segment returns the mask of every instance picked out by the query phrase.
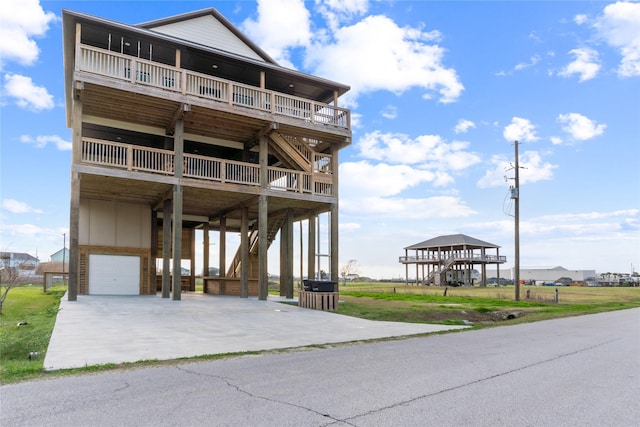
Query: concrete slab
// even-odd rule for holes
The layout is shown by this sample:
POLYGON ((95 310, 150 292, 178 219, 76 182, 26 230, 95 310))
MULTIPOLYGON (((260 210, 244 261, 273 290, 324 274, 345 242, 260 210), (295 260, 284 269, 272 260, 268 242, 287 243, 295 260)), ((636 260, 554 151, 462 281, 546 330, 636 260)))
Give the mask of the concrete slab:
POLYGON ((464 328, 466 326, 454 326, 370 321, 337 314, 282 304, 283 299, 271 297, 266 301, 260 301, 256 298, 243 299, 235 296, 218 296, 196 293, 185 293, 180 301, 153 296, 78 296, 77 302, 69 302, 65 296, 61 301, 60 308, 44 362, 46 371, 113 363, 134 362, 144 360, 164 360, 205 355, 277 349, 419 334, 464 328))

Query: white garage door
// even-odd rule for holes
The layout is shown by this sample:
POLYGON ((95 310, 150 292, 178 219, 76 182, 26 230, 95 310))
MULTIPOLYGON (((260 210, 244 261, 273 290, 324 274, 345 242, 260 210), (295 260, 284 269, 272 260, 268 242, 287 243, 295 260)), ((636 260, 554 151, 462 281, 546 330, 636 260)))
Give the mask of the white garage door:
POLYGON ((89 294, 96 295, 140 295, 140 256, 134 256, 98 255, 92 254, 89 257, 89 294))

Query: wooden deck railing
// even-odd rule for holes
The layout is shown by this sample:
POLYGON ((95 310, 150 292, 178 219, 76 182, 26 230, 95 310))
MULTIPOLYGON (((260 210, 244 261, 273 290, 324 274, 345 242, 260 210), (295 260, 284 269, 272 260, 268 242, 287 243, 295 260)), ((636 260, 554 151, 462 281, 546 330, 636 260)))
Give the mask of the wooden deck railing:
MULTIPOLYGON (((82 138, 81 159, 83 163, 134 171, 138 171, 173 176, 175 155, 173 151, 140 146, 91 138, 82 138)), ((256 164, 191 154, 183 154, 183 176, 189 178, 213 181, 221 183, 230 183, 254 186, 260 186, 260 166, 256 164)), ((333 183, 327 177, 331 178, 332 174, 322 173, 312 173, 273 167, 269 167, 267 172, 268 178, 267 188, 300 193, 329 196, 333 195, 333 183)))
POLYGON ((78 48, 80 53, 77 66, 79 70, 128 81, 134 84, 141 84, 221 102, 232 105, 294 118, 314 123, 346 129, 350 129, 350 110, 322 103, 300 98, 199 73, 103 49, 81 44, 78 48))

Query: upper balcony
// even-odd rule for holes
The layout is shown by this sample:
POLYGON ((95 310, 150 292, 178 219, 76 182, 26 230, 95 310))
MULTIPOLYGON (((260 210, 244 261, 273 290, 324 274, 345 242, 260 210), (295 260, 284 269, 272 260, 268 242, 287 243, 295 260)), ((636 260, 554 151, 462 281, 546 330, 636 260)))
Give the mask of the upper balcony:
POLYGON ((145 87, 160 89, 178 94, 194 96, 206 100, 214 101, 222 105, 252 110, 257 112, 292 118, 298 121, 346 130, 350 129, 350 110, 315 101, 252 86, 201 73, 87 45, 79 44, 77 65, 75 70, 90 73, 145 87))

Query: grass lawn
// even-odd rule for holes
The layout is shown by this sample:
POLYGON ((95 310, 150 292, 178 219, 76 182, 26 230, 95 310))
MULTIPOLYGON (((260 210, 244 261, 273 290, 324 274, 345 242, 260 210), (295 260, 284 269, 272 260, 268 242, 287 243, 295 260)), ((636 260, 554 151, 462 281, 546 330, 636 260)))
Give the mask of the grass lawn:
MULTIPOLYGON (((636 307, 640 307, 640 288, 609 288, 557 287, 559 303, 555 303, 556 287, 521 287, 521 302, 514 301, 514 287, 466 288, 448 288, 445 296, 445 288, 373 283, 341 283, 339 313, 372 320, 451 324, 470 324, 478 328, 594 313, 636 307)), ((53 288, 44 294, 41 286, 27 286, 11 289, 4 305, 3 314, 0 318, 0 384, 44 377, 50 374, 43 372, 43 362, 56 318, 60 299, 65 293, 65 287, 53 288), (31 360, 29 354, 36 351, 40 355, 31 360)))
POLYGON ((43 361, 49 342, 58 310, 60 298, 65 294, 66 288, 52 288, 45 294, 41 285, 17 287, 10 290, 4 303, 2 316, 0 316, 0 383, 39 376, 43 371, 43 361), (39 353, 31 359, 29 357, 31 353, 39 353))
POLYGON ((635 307, 640 307, 640 288, 618 287, 614 288, 521 286, 521 301, 515 301, 515 286, 487 287, 459 287, 446 289, 446 297, 444 287, 409 286, 402 284, 392 284, 348 283, 340 285, 340 299, 342 303, 339 308, 341 314, 376 320, 398 321, 423 323, 472 324, 477 328, 504 324, 505 319, 512 323, 527 322, 635 307), (558 304, 554 303, 558 291, 558 304))

